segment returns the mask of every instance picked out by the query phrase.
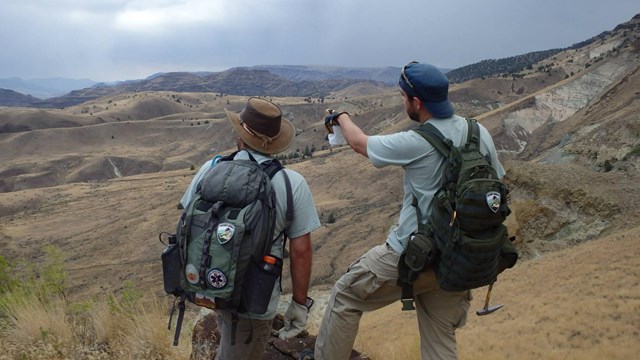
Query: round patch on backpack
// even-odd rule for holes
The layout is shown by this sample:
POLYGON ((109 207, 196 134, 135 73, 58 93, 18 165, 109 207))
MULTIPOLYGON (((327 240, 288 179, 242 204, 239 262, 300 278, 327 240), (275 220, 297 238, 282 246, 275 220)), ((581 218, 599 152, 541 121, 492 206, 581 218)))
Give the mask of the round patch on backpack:
POLYGON ((491 191, 486 194, 486 200, 488 205, 491 210, 495 213, 499 210, 501 202, 501 196, 499 192, 491 191))
POLYGON ((207 282, 213 287, 218 289, 224 287, 227 283, 227 279, 225 274, 221 271, 217 269, 213 269, 208 272, 207 277, 207 282))
POLYGON ((224 244, 228 242, 232 238, 235 231, 235 227, 233 224, 227 223, 222 223, 220 224, 219 224, 216 230, 216 234, 218 241, 220 244, 224 244))
POLYGON ((187 264, 185 268, 185 276, 188 282, 192 284, 198 284, 199 280, 199 276, 198 272, 196 268, 193 264, 187 264))

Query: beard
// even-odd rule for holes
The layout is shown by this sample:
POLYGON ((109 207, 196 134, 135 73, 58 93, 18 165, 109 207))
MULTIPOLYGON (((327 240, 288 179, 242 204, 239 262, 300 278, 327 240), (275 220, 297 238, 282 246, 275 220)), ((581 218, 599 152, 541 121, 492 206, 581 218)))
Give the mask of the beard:
POLYGON ((411 120, 418 122, 420 122, 418 111, 417 112, 414 108, 410 108, 406 110, 407 114, 411 120))

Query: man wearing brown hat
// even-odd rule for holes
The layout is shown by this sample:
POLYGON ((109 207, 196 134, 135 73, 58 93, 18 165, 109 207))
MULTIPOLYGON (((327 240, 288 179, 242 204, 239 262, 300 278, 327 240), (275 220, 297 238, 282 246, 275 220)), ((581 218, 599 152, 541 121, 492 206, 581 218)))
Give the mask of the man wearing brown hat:
MULTIPOLYGON (((292 282, 292 300, 285 314, 285 327, 280 330, 280 339, 294 337, 306 328, 307 314, 313 302, 307 295, 310 278, 312 261, 311 232, 321 226, 311 193, 304 177, 291 169, 282 169, 271 180, 276 193, 277 218, 273 238, 276 240, 271 250, 271 254, 284 254, 284 238, 277 236, 283 232, 289 237, 290 263, 290 270, 292 282), (288 203, 293 205, 293 219, 288 225, 285 217, 288 203), (288 199, 283 171, 290 180, 292 199, 288 199)), ((239 114, 225 110, 228 118, 237 135, 237 143, 239 151, 234 159, 249 159, 250 154, 259 163, 271 160, 273 155, 285 151, 294 141, 295 129, 291 122, 284 118, 279 107, 271 102, 260 98, 249 98, 245 107, 239 114)), ((237 342, 231 343, 232 321, 230 311, 217 309, 221 338, 216 359, 233 360, 261 359, 271 330, 271 324, 275 315, 280 293, 280 284, 275 285, 267 312, 263 314, 241 313, 236 332, 237 342), (244 339, 252 339, 249 343, 245 343, 244 339)), ((180 203, 186 206, 194 193, 202 173, 215 164, 215 158, 202 166, 180 203)))
MULTIPOLYGON (((366 311, 373 311, 401 299, 402 289, 397 285, 399 257, 406 247, 411 234, 417 230, 417 221, 416 209, 413 205, 414 195, 420 210, 422 223, 426 223, 445 163, 439 152, 428 142, 413 130, 386 135, 367 136, 352 120, 347 113, 337 111, 326 117, 325 124, 328 129, 339 125, 347 144, 356 152, 368 158, 375 167, 402 166, 404 170, 403 188, 404 192, 402 208, 397 222, 390 231, 384 244, 374 247, 350 266, 347 271, 335 284, 320 327, 315 348, 315 359, 348 359, 353 345, 361 316, 366 311)), ((469 291, 448 292, 439 288, 433 271, 421 272, 414 284, 414 297, 421 341, 422 359, 453 359, 457 357, 455 330, 465 324, 471 295, 469 291)), ((410 119, 421 124, 428 121, 457 146, 465 142, 467 135, 467 120, 456 115, 448 98, 448 78, 433 65, 413 62, 403 67, 399 79, 404 108, 410 119)), ((505 171, 498 160, 492 138, 486 128, 480 125, 481 152, 491 158, 491 163, 501 178, 505 171)))

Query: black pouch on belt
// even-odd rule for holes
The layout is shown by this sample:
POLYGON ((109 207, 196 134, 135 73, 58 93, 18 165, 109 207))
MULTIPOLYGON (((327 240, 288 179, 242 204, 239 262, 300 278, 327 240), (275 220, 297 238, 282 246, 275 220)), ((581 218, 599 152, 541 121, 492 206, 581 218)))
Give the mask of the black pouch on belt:
POLYGON ((405 251, 404 262, 413 272, 418 272, 430 269, 430 265, 433 264, 438 253, 436 243, 432 237, 425 233, 421 232, 417 232, 409 239, 407 247, 405 251))

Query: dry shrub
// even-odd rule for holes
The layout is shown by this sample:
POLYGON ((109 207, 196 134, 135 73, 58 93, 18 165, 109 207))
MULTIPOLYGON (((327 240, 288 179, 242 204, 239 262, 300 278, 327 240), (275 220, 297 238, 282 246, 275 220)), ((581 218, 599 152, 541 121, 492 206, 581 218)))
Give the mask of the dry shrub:
POLYGON ((30 354, 42 352, 48 359, 63 358, 74 348, 75 339, 73 325, 66 316, 64 303, 60 299, 43 305, 35 296, 26 296, 24 298, 16 296, 6 299, 4 305, 8 314, 9 326, 5 333, 5 342, 9 344, 8 348, 13 350, 18 354, 30 354))
POLYGON ((115 341, 110 346, 115 359, 188 359, 191 351, 189 337, 191 328, 188 322, 184 322, 180 345, 176 347, 172 346, 174 330, 173 325, 171 331, 167 329, 169 303, 152 295, 144 296, 134 304, 124 305, 120 302, 116 304, 119 327, 115 341), (129 306, 127 311, 121 310, 129 306))
POLYGON ((112 314, 108 305, 106 302, 98 302, 100 303, 95 303, 90 314, 91 323, 93 331, 94 341, 97 344, 108 344, 116 338, 117 334, 118 324, 115 318, 112 314))
POLYGON ((191 325, 185 320, 180 346, 172 347, 173 332, 167 329, 169 303, 152 295, 128 296, 124 293, 124 298, 112 296, 107 299, 95 300, 81 305, 68 303, 56 297, 43 304, 35 295, 17 291, 3 297, 2 307, 9 321, 4 324, 5 330, 0 333, 0 347, 4 350, 0 354, 0 359, 11 358, 59 360, 66 359, 176 359, 188 359, 191 351, 190 344, 191 325))

